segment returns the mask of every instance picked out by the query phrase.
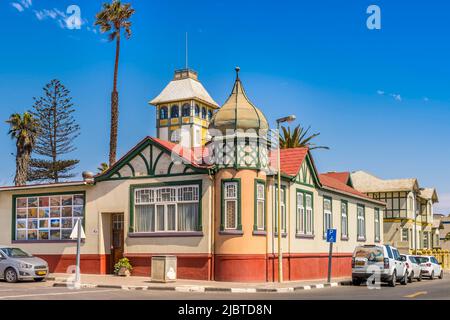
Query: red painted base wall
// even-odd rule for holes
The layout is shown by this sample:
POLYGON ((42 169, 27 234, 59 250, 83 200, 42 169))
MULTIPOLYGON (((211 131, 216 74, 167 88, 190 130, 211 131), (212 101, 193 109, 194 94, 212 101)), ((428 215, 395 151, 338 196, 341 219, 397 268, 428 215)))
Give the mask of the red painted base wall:
MULTIPOLYGON (((253 282, 278 281, 278 257, 274 255, 214 255, 214 259, 208 254, 177 255, 177 275, 179 279, 209 280, 237 282, 253 282), (212 267, 214 262, 214 270, 212 267)), ((308 254, 283 254, 283 277, 285 281, 323 279, 327 277, 328 267, 328 255, 324 253, 312 253, 308 254)), ((110 262, 110 255, 81 254, 81 272, 89 274, 109 274, 110 262)), ((51 273, 66 273, 70 271, 68 267, 76 265, 76 255, 36 255, 47 261, 51 273)), ((125 256, 130 259, 133 269, 132 274, 138 276, 151 276, 151 254, 126 254, 125 256)), ((332 269, 332 277, 351 277, 351 253, 333 254, 332 269)))

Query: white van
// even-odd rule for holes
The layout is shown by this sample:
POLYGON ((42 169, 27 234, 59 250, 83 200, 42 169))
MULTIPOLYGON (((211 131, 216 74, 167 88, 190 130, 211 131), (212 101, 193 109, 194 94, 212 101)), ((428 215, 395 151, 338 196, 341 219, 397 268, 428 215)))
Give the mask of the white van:
POLYGON ((406 285, 408 281, 408 275, 406 265, 397 249, 389 245, 363 245, 355 248, 352 260, 352 281, 354 285, 359 285, 373 275, 379 276, 379 281, 386 282, 393 288, 398 280, 402 285, 406 285))

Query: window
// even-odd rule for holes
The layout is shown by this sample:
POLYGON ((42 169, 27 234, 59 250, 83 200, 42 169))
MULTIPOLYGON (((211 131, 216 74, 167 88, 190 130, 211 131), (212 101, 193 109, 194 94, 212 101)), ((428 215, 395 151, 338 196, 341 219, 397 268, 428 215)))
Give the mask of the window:
MULTIPOLYGON (((281 210, 281 231, 282 233, 286 233, 286 199, 285 188, 286 187, 282 186, 280 191, 281 195, 281 204, 280 202, 281 210)), ((278 232, 278 188, 279 187, 275 186, 275 194, 274 192, 275 199, 274 203, 275 205, 275 211, 274 209, 275 214, 274 219, 275 217, 275 232, 278 232)))
POLYGON ((226 230, 236 230, 240 229, 239 212, 238 202, 239 198, 239 185, 237 181, 232 181, 230 182, 224 182, 222 186, 223 190, 222 189, 223 197, 223 229, 226 230))
POLYGON ((256 191, 255 198, 256 196, 255 205, 255 216, 256 220, 255 221, 255 225, 254 229, 260 231, 265 230, 265 184, 262 182, 255 181, 256 185, 256 191))
POLYGON ((208 111, 208 120, 211 120, 213 115, 213 112, 210 108, 208 111))
POLYGON ((183 105, 182 110, 182 116, 184 117, 188 117, 190 116, 190 112, 191 108, 189 104, 187 103, 183 105))
POLYGON ((423 247, 424 249, 428 249, 429 247, 429 232, 424 232, 423 235, 423 247))
POLYGON ((198 104, 195 104, 194 113, 195 111, 195 116, 199 117, 200 112, 200 108, 198 104))
POLYGON ((171 118, 178 118, 179 116, 179 109, 178 105, 174 105, 171 107, 170 114, 171 118))
POLYGON ((296 232, 299 234, 305 234, 306 232, 306 218, 304 202, 304 194, 301 192, 297 192, 297 228, 296 232))
POLYGON ((313 229, 314 231, 313 224, 313 201, 312 194, 305 193, 306 215, 306 234, 311 235, 313 234, 313 229))
POLYGON ((180 132, 181 130, 179 129, 175 129, 177 130, 172 131, 170 137, 170 141, 173 142, 179 142, 181 137, 180 136, 180 132))
POLYGON ((205 106, 204 108, 203 106, 201 112, 202 110, 202 119, 206 119, 206 114, 207 114, 205 106))
POLYGON ((379 242, 380 240, 380 234, 381 230, 380 225, 380 212, 379 208, 375 208, 374 211, 374 216, 375 232, 375 236, 374 238, 375 242, 379 242))
POLYGON ((84 217, 84 210, 85 198, 84 194, 69 194, 59 195, 56 194, 52 195, 26 197, 17 197, 15 200, 15 240, 69 240, 72 229, 78 219, 84 217))
POLYGON ((406 192, 380 192, 379 195, 378 200, 385 202, 387 206, 384 212, 385 218, 407 218, 407 209, 406 200, 408 196, 406 192))
POLYGON ((167 119, 168 115, 168 108, 165 106, 164 106, 160 108, 160 114, 159 118, 162 119, 167 119))
POLYGON ((347 201, 341 201, 341 238, 346 239, 348 238, 348 205, 347 201))
POLYGON ((195 231, 199 229, 199 205, 200 201, 199 192, 199 185, 187 185, 185 186, 173 186, 161 187, 143 188, 135 189, 134 193, 135 215, 135 232, 178 231, 195 231))
POLYGON ((401 237, 401 241, 409 241, 409 229, 407 228, 403 228, 402 230, 401 237))
POLYGON ((332 199, 327 197, 324 197, 323 204, 323 227, 324 229, 323 232, 325 238, 328 229, 332 229, 332 199))
POLYGON ((357 236, 358 240, 364 240, 366 239, 365 220, 365 207, 362 205, 357 204, 357 236))

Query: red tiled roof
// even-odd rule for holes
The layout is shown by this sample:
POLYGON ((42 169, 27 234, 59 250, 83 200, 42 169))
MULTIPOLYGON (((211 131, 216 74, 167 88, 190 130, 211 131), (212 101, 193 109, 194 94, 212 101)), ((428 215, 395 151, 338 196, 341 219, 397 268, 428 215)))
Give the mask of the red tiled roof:
POLYGON ((373 199, 360 192, 353 188, 349 186, 345 183, 340 180, 335 178, 333 174, 327 173, 325 174, 319 174, 319 179, 322 185, 329 188, 355 195, 364 198, 369 199, 373 201, 373 199))
POLYGON ((350 177, 350 172, 329 172, 325 174, 330 177, 340 181, 341 182, 345 184, 347 184, 348 181, 350 177))
MULTIPOLYGON (((295 148, 281 149, 280 156, 281 172, 288 175, 292 176, 296 176, 298 173, 302 164, 305 159, 309 149, 306 147, 302 147, 300 148, 295 148)), ((270 162, 273 168, 277 168, 277 161, 278 151, 274 150, 270 155, 270 162)))

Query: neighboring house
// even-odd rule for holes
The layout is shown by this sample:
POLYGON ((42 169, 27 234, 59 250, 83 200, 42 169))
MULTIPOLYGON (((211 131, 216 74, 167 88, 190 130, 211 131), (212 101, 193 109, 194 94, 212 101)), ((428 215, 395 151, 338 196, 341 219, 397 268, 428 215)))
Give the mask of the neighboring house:
MULTIPOLYGON (((156 105, 158 116, 157 125, 159 138, 146 137, 105 172, 85 181, 55 184, 0 188, 0 243, 16 245, 48 260, 52 272, 64 272, 75 263, 76 244, 69 237, 75 221, 82 216, 86 234, 81 253, 81 271, 87 273, 111 273, 115 262, 124 256, 130 259, 135 275, 150 275, 151 257, 157 255, 174 255, 178 258, 178 278, 229 281, 274 281, 278 278, 277 213, 277 181, 275 168, 277 151, 266 150, 264 134, 254 135, 255 130, 267 131, 269 126, 263 113, 250 102, 238 77, 226 102, 214 115, 208 117, 208 111, 214 109, 215 104, 198 81, 196 73, 186 70, 176 72, 175 79, 152 103, 156 105), (181 146, 169 141, 170 131, 175 131, 177 121, 190 126, 185 129, 195 136, 181 146), (203 133, 205 127, 216 130, 216 134, 209 138, 203 133), (181 116, 176 109, 172 112, 174 105, 185 108, 181 116), (236 129, 230 135, 228 129, 236 129), (205 106, 206 118, 202 115, 205 106)), ((339 233, 334 247, 333 276, 351 276, 351 255, 356 245, 383 243, 383 219, 385 204, 354 189, 348 177, 318 173, 311 154, 307 148, 281 149, 281 224, 284 280, 326 278, 329 246, 325 238, 326 229, 336 228, 339 233)))
POLYGON ((438 202, 436 190, 432 188, 420 188, 417 179, 413 178, 409 179, 393 179, 387 180, 381 179, 363 171, 359 171, 351 173, 351 182, 356 189, 372 198, 385 202, 387 206, 384 216, 384 236, 385 242, 394 245, 401 251, 405 253, 409 252, 415 249, 433 249, 432 239, 435 237, 436 229, 433 225, 433 204, 438 202))
POLYGON ((440 239, 439 246, 440 248, 446 250, 450 250, 450 216, 448 215, 436 214, 434 219, 439 219, 440 223, 439 232, 439 241, 440 239))

